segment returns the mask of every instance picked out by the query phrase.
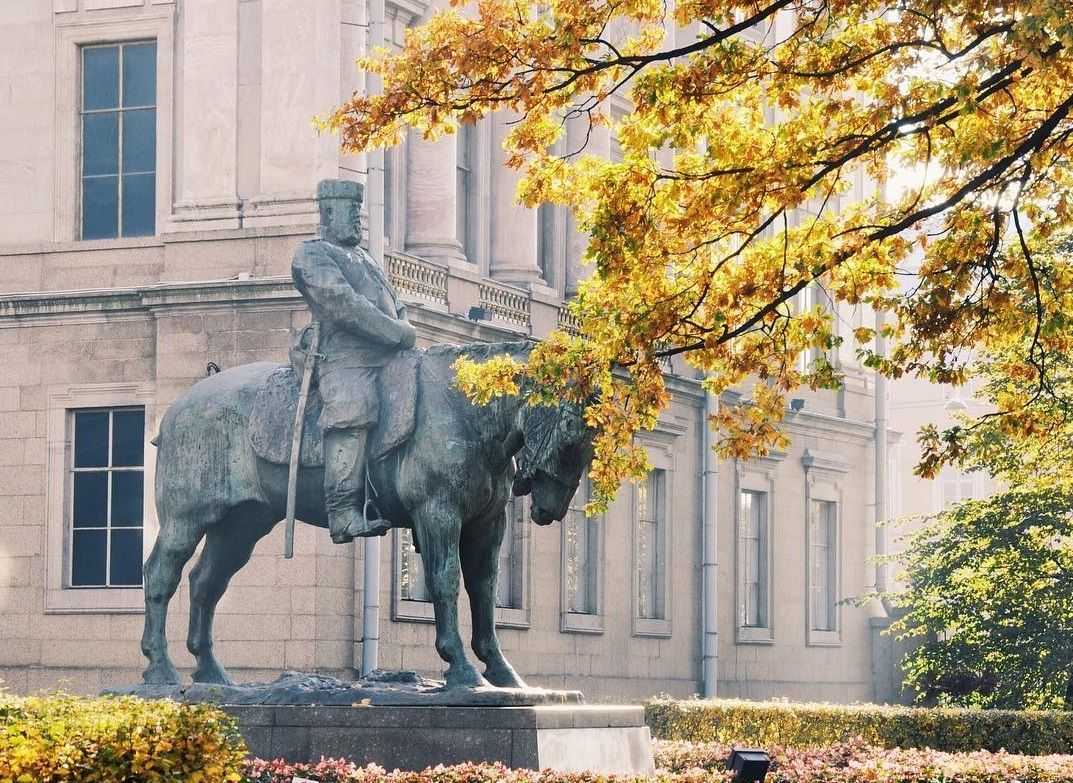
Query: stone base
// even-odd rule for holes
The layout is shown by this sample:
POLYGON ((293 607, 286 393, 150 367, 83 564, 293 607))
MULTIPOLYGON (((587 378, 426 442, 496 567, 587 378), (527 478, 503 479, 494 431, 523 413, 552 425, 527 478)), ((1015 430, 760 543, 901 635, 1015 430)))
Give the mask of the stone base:
POLYGON ((563 705, 482 707, 478 706, 264 706, 224 704, 221 708, 235 717, 252 754, 266 759, 283 758, 291 762, 316 761, 323 757, 342 757, 360 764, 374 763, 387 769, 420 770, 439 764, 447 765, 468 762, 499 762, 510 767, 643 775, 654 773, 652 744, 642 707, 563 705))

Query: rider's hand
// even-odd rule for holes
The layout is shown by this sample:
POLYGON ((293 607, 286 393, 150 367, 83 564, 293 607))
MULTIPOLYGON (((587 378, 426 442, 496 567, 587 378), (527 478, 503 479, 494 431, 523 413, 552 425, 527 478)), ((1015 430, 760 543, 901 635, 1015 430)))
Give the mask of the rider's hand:
POLYGON ((403 328, 402 335, 398 344, 400 350, 405 350, 413 347, 416 340, 416 331, 412 325, 407 321, 403 321, 401 324, 403 328))

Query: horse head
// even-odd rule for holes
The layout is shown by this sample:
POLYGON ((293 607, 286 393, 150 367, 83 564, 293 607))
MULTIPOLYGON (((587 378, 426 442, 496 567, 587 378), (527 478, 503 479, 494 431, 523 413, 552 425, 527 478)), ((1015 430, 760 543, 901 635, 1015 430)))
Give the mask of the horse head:
POLYGON ((584 420, 583 405, 575 403, 563 403, 557 406, 534 406, 526 412, 524 432, 524 445, 517 459, 517 470, 513 484, 513 494, 517 496, 532 494, 531 517, 536 524, 545 525, 564 518, 584 472, 590 464, 593 454, 593 430, 584 420))

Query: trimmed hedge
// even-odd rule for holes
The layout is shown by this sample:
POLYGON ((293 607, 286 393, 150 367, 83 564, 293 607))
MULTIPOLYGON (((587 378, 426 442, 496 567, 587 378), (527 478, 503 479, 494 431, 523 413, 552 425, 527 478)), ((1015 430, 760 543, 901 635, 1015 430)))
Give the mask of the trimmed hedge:
POLYGON ((56 783, 63 780, 84 783, 180 783, 217 783, 242 781, 246 748, 233 721, 217 709, 202 705, 192 706, 169 701, 147 701, 134 698, 83 698, 66 695, 21 698, 0 694, 0 783, 56 783))
POLYGON ((1019 711, 815 704, 729 700, 655 700, 646 704, 646 721, 658 739, 811 748, 845 742, 859 737, 869 744, 885 748, 928 748, 951 752, 986 750, 1036 755, 1073 752, 1073 712, 1019 711))

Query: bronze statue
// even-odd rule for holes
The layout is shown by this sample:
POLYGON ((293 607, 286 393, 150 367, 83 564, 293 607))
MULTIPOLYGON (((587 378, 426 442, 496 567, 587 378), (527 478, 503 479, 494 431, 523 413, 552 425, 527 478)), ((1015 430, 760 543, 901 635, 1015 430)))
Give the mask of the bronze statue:
POLYGON ((295 252, 291 270, 295 286, 308 303, 320 328, 315 372, 323 405, 319 423, 324 430, 325 488, 329 530, 334 543, 345 543, 357 536, 382 535, 391 527, 384 519, 368 519, 357 499, 363 495, 368 432, 379 416, 377 373, 394 353, 414 346, 416 333, 384 272, 358 244, 361 232, 358 220, 361 198, 359 183, 342 180, 326 180, 319 184, 320 238, 303 242, 295 252))
MULTIPOLYGON (((412 529, 435 611, 437 652, 447 664, 447 686, 525 686, 500 649, 494 623, 498 554, 506 527, 505 507, 510 493, 532 495, 531 516, 540 525, 563 519, 592 453, 592 434, 576 405, 529 407, 522 394, 502 397, 484 406, 474 405, 455 387, 454 363, 461 354, 480 359, 506 354, 524 361, 532 346, 528 343, 433 347, 426 351, 398 350, 412 340, 412 328, 373 266, 325 239, 305 243, 295 258, 295 276, 326 330, 326 364, 304 416, 296 494, 297 517, 305 523, 326 528, 344 497, 348 508, 361 508, 367 488, 388 525, 412 529), (470 597, 474 653, 487 665, 483 677, 466 658, 458 629, 457 600, 460 577, 470 597), (356 428, 362 422, 368 483, 354 479, 359 450, 338 431, 356 428), (362 325, 349 330, 340 301, 348 301, 362 325), (333 474, 334 448, 346 451, 344 468, 333 474), (369 343, 354 340, 354 335, 375 336, 369 343), (359 291, 371 305, 360 305, 359 291)), ((149 684, 177 684, 180 678, 167 653, 165 616, 185 564, 204 538, 204 548, 190 576, 190 622, 187 646, 196 658, 195 682, 230 683, 227 674, 213 654, 212 627, 215 608, 233 575, 247 563, 257 542, 285 517, 289 464, 299 394, 298 373, 289 365, 256 363, 225 370, 200 381, 170 406, 160 425, 155 487, 159 534, 145 567, 145 626, 141 649, 150 662, 142 677, 149 684)), ((338 196, 338 184, 322 189, 333 203, 325 222, 335 227, 337 203, 352 213, 357 200, 338 196)))

